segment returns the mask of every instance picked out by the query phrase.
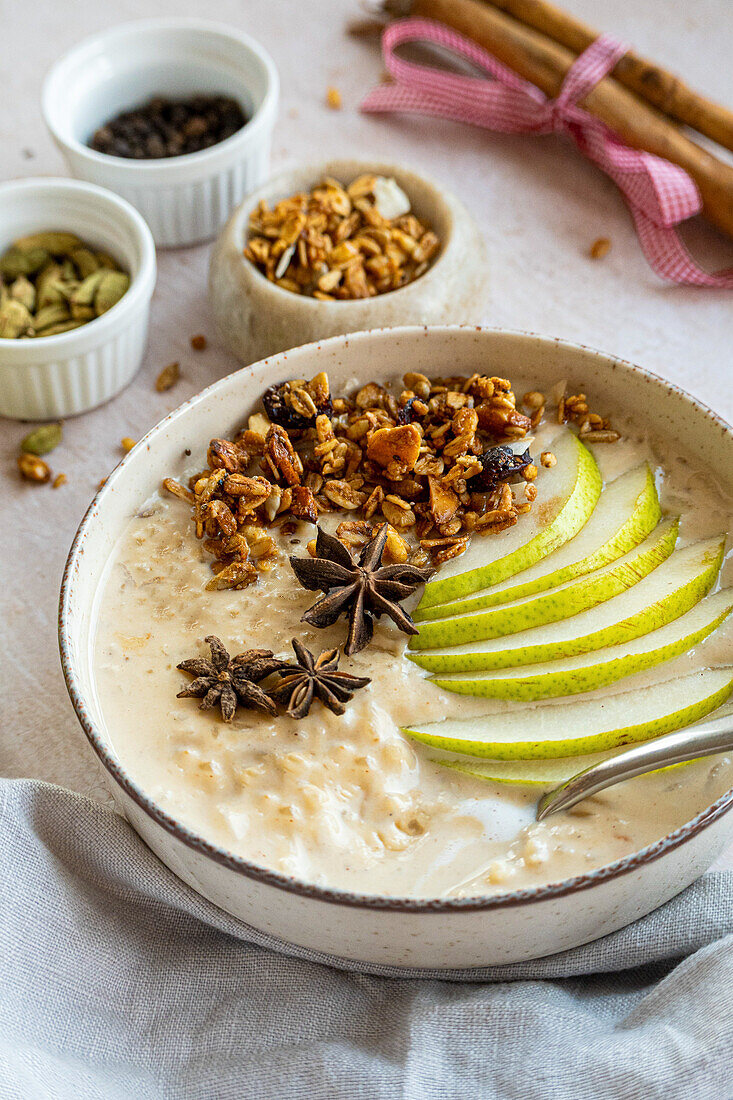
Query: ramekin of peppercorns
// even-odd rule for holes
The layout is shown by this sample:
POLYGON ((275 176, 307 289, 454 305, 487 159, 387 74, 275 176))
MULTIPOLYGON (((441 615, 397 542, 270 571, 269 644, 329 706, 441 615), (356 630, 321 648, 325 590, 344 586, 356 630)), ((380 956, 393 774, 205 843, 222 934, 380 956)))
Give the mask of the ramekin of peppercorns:
POLYGON ((232 27, 197 19, 159 18, 120 25, 81 42, 54 64, 44 83, 42 104, 46 124, 74 176, 107 187, 127 199, 145 216, 158 246, 181 246, 213 238, 243 197, 267 178, 272 131, 277 109, 279 78, 272 59, 254 39, 232 27))

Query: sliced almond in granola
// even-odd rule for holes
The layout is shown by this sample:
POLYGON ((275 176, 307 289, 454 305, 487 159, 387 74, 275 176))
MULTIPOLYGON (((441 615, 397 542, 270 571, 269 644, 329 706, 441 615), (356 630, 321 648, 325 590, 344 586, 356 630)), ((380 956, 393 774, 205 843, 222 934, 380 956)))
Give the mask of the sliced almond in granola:
POLYGON ((430 496, 430 508, 435 524, 439 527, 448 523, 452 520, 460 506, 460 499, 452 489, 446 487, 434 477, 428 477, 430 496))

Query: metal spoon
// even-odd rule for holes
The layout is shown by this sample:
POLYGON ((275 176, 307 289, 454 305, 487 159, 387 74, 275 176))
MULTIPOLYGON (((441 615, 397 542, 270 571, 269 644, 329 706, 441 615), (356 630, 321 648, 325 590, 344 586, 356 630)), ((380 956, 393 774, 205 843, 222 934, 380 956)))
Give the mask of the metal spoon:
POLYGON ((627 751, 582 771, 542 796, 538 804, 536 819, 542 820, 552 814, 571 807, 580 801, 616 783, 659 768, 733 750, 733 713, 729 710, 725 715, 709 722, 698 724, 634 746, 627 751))

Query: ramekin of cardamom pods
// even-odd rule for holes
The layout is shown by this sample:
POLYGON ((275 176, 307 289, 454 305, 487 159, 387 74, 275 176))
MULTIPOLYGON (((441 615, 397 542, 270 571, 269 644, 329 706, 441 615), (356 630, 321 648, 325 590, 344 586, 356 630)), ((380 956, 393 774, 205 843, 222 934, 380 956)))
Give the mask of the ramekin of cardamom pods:
POLYGON ((136 210, 119 196, 94 185, 73 180, 38 178, 0 184, 0 415, 29 420, 53 419, 81 413, 108 400, 126 386, 139 368, 146 345, 150 303, 156 279, 155 247, 149 228, 136 210))
POLYGON ((242 198, 268 177, 271 137, 277 112, 279 77, 271 57, 254 39, 233 27, 191 17, 148 19, 116 26, 81 41, 53 65, 43 85, 42 108, 47 126, 74 176, 110 188, 131 202, 144 216, 158 246, 183 246, 213 238, 242 198))

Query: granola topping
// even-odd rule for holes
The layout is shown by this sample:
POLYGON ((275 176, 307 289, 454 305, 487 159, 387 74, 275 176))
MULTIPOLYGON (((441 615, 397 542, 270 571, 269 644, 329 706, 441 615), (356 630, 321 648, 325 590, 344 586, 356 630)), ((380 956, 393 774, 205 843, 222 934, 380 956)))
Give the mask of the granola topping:
POLYGON ((412 212, 409 198, 394 180, 376 175, 362 175, 346 186, 333 178, 325 178, 308 193, 300 192, 280 201, 270 209, 263 200, 251 214, 245 257, 273 282, 284 289, 324 300, 345 300, 367 298, 398 289, 423 275, 440 251, 440 240, 430 227, 412 212))
MULTIPOLYGON (((295 534, 301 524, 317 525, 325 514, 342 514, 343 522, 333 525, 335 536, 349 551, 358 551, 385 526, 388 530, 383 562, 433 569, 465 552, 470 539, 499 533, 521 521, 539 499, 534 483, 540 466, 554 466, 555 455, 546 450, 535 460, 521 441, 542 422, 549 399, 539 391, 526 392, 519 403, 533 415, 521 413, 509 379, 488 375, 433 377, 410 371, 403 376, 401 389, 368 382, 353 392, 333 395, 327 374, 321 371, 311 379, 291 379, 271 385, 263 394, 263 406, 232 439, 213 438, 208 445, 206 469, 193 475, 186 486, 169 477, 162 483, 167 492, 191 505, 195 534, 212 557, 209 590, 240 589, 256 583, 259 574, 272 568, 279 555, 273 528, 295 534)), ((580 437, 589 442, 608 442, 620 438, 607 421, 590 412, 584 393, 567 397, 561 393, 556 419, 577 423, 580 437)), ((309 535, 304 541, 311 556, 316 556, 316 540, 309 535)))

